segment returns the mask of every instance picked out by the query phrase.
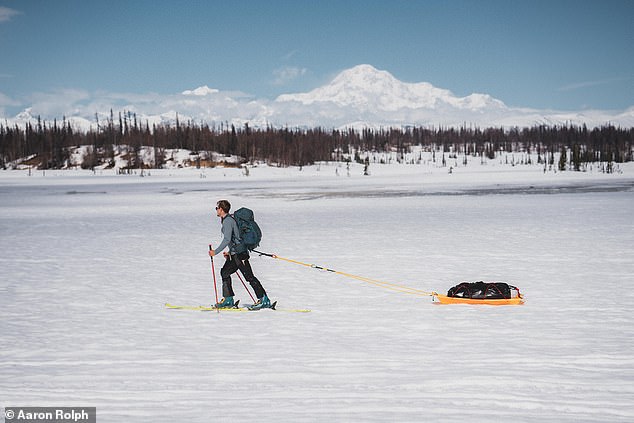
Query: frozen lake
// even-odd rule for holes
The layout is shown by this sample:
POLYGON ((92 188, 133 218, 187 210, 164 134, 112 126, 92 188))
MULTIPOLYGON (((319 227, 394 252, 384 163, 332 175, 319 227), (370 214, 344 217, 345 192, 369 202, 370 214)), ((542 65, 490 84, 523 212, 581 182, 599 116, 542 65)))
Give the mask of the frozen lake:
MULTIPOLYGON (((0 406, 95 406, 99 422, 193 422, 258 420, 282 422, 311 421, 417 421, 634 422, 634 218, 634 167, 621 175, 557 174, 501 169, 420 173, 415 166, 374 166, 372 177, 363 177, 355 166, 352 177, 327 165, 303 169, 254 169, 247 178, 238 169, 155 172, 149 177, 63 172, 25 176, 24 172, 0 172, 0 406), (438 306, 428 297, 405 295, 342 276, 253 254, 251 264, 268 292, 284 308, 310 308, 312 313, 222 313, 167 310, 163 304, 211 304, 215 299, 207 245, 220 242, 220 223, 213 210, 217 199, 253 209, 264 234, 261 250, 304 262, 429 291, 444 292, 461 281, 500 280, 518 286, 527 298, 524 307, 438 306)), ((237 297, 244 303, 251 301, 239 282, 234 281, 237 297)), ((216 258, 217 276, 223 259, 216 258)))

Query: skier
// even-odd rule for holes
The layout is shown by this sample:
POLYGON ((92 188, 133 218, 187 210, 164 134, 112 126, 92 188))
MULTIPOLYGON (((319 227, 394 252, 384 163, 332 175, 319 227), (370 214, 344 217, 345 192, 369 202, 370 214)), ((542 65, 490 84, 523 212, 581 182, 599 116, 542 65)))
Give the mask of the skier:
POLYGON ((217 202, 216 211, 216 215, 221 218, 222 225, 221 232, 223 236, 223 240, 216 248, 209 251, 209 255, 213 257, 229 246, 229 251, 223 253, 226 260, 221 270, 223 297, 220 302, 214 305, 218 308, 230 308, 235 306, 231 275, 239 269, 253 288, 258 299, 256 303, 248 308, 255 310, 271 307, 271 303, 265 291, 260 282, 254 275, 249 262, 249 255, 248 250, 242 242, 236 220, 229 213, 231 206, 227 200, 221 200, 217 202))

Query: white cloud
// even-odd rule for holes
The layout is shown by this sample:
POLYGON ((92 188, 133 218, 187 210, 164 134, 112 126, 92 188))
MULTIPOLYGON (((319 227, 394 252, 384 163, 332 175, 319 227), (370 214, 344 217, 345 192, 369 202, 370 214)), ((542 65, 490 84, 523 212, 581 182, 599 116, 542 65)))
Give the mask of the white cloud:
POLYGON ((559 88, 558 91, 572 91, 584 88, 606 85, 619 82, 626 81, 632 79, 632 77, 622 77, 620 78, 609 78, 598 80, 586 81, 575 83, 568 84, 559 88))
POLYGON ((293 81, 307 73, 307 69, 303 68, 288 66, 284 66, 286 67, 279 68, 273 71, 274 78, 273 84, 278 86, 285 85, 293 81))
POLYGON ((32 109, 43 116, 49 116, 58 117, 66 115, 72 115, 80 113, 85 109, 86 101, 90 99, 90 94, 86 91, 74 89, 59 89, 48 92, 37 92, 32 94, 28 100, 32 109))
POLYGON ((19 103, 4 94, 0 92, 0 117, 5 116, 6 116, 6 107, 9 106, 19 106, 19 103))
POLYGON ((293 50, 291 51, 282 57, 282 58, 284 61, 288 61, 294 57, 294 56, 298 54, 298 50, 293 50))
POLYGON ((0 92, 0 107, 5 106, 19 106, 20 104, 19 102, 11 98, 0 92))
POLYGON ((6 22, 13 18, 15 16, 20 14, 22 13, 18 11, 13 9, 7 8, 9 7, 0 6, 0 23, 2 22, 6 22))
POLYGON ((204 96, 217 93, 220 91, 217 89, 211 89, 206 85, 197 88, 193 90, 186 90, 182 92, 183 95, 187 95, 204 96))

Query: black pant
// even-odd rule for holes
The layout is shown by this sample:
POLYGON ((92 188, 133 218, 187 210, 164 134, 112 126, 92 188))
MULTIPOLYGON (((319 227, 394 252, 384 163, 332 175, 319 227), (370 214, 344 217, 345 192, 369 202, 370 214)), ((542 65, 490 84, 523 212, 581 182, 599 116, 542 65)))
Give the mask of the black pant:
POLYGON ((230 297, 234 296, 234 292, 232 288, 232 284, 231 275, 239 270, 243 274, 245 279, 249 282, 255 292, 257 298, 262 298, 266 293, 260 282, 254 275, 249 262, 249 255, 247 251, 236 255, 232 255, 226 258, 226 260, 221 270, 221 275, 223 283, 223 297, 230 297))

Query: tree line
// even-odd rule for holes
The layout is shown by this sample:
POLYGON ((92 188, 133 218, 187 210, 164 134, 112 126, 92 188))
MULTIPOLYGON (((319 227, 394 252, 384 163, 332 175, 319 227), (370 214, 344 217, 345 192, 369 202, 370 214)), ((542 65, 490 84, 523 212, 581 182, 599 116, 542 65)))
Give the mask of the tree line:
MULTIPOLYGON (((320 161, 349 161, 353 153, 360 160, 359 152, 396 152, 397 161, 403 160, 412 146, 421 146, 427 151, 443 154, 460 154, 492 159, 502 152, 537 153, 539 161, 554 163, 555 152, 560 153, 558 167, 563 170, 562 157, 575 170, 580 170, 585 162, 621 163, 633 160, 634 128, 622 128, 609 125, 590 129, 585 126, 570 125, 550 126, 543 125, 521 128, 440 127, 436 128, 420 127, 370 129, 280 128, 253 128, 246 124, 240 128, 228 123, 212 125, 190 121, 183 123, 176 118, 175 124, 151 124, 141 121, 131 112, 119 113, 116 118, 111 110, 109 118, 100 121, 96 115, 96 128, 84 131, 73 128, 69 120, 46 122, 40 118, 23 126, 4 124, 0 126, 0 169, 6 169, 19 160, 28 159, 32 165, 41 169, 59 169, 69 167, 71 149, 81 146, 88 146, 88 152, 80 165, 85 168, 93 168, 100 165, 114 167, 115 150, 120 146, 128 147, 128 168, 161 168, 165 163, 167 149, 185 149, 209 158, 212 152, 240 157, 242 163, 266 162, 278 166, 304 166, 320 161), (140 148, 153 148, 153 163, 143 162, 139 156, 140 148)), ((216 165, 208 160, 202 162, 202 166, 216 165)))

